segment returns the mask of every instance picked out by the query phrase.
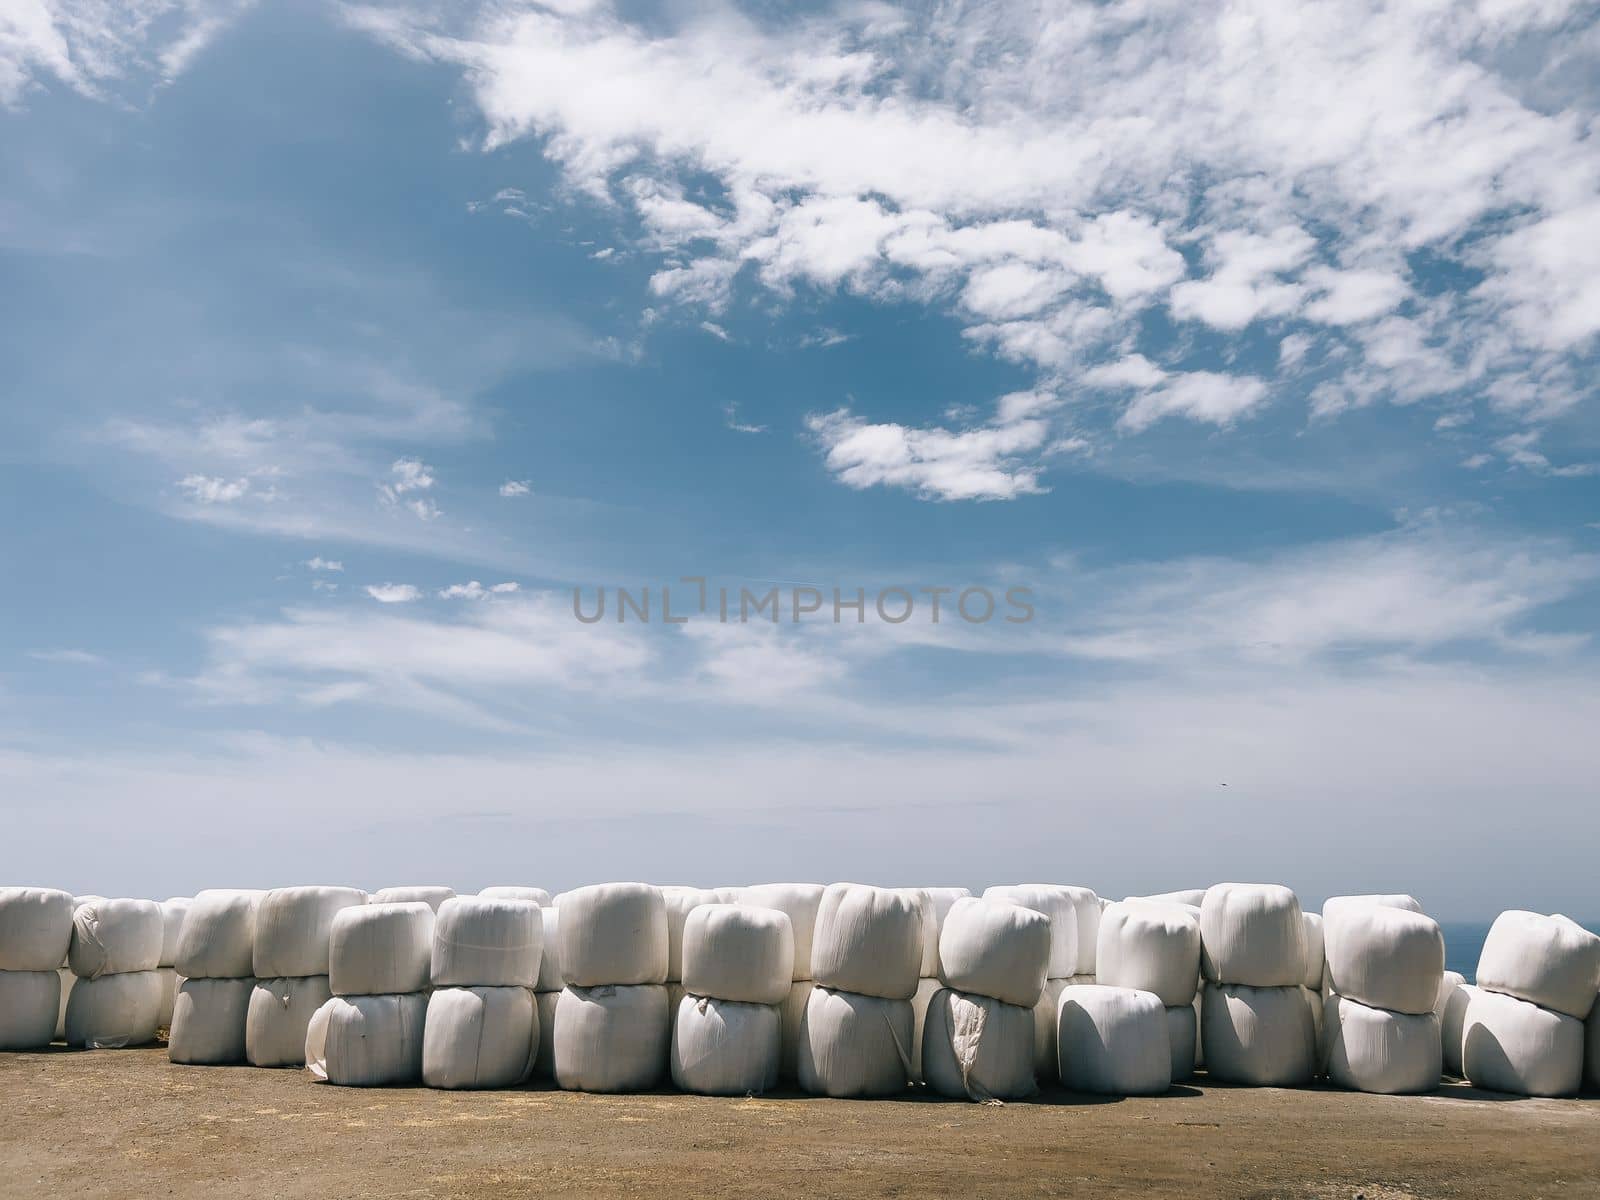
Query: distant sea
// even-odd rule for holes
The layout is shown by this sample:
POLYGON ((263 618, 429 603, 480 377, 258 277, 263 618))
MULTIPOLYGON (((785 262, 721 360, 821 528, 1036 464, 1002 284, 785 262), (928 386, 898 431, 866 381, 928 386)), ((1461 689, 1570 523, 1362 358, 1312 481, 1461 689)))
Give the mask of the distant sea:
MULTIPOLYGON (((1484 942, 1490 927, 1489 923, 1470 923, 1440 922, 1446 945, 1446 970, 1459 972, 1470 983, 1475 982, 1477 965, 1484 942)), ((1592 931, 1600 934, 1600 921, 1587 920, 1580 923, 1592 931)))

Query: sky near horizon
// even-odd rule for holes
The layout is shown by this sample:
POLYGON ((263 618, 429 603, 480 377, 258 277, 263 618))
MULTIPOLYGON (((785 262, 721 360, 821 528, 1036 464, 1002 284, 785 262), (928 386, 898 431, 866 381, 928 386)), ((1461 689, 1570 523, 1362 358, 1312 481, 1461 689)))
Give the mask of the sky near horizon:
POLYGON ((1118 896, 1245 878, 1289 882, 1311 906, 1338 892, 1412 890, 1441 918, 1474 919, 1514 906, 1600 917, 1600 655, 1600 7, 1563 0, 979 4, 419 3, 16 0, 0 20, 0 791, 6 880, 133 895, 306 882, 572 885, 611 877, 724 884, 783 878, 970 885, 1047 878, 1118 896), (801 619, 661 621, 697 591, 813 588, 830 602, 801 619), (615 621, 616 588, 655 596, 654 620, 615 621), (871 600, 898 586, 916 602, 906 622, 883 620, 871 600), (989 622, 950 612, 964 588, 998 598, 989 622), (832 591, 867 595, 866 619, 833 620, 832 591), (576 620, 572 592, 613 598, 605 621, 576 620), (1032 619, 1006 622, 1011 588, 1026 589, 1032 619))

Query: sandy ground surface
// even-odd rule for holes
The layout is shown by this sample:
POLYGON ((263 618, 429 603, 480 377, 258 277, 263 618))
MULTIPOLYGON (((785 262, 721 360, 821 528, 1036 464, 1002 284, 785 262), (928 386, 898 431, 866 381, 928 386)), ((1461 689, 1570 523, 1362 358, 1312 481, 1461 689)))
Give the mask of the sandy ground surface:
POLYGON ((757 1099, 710 1099, 667 1093, 612 1097, 539 1090, 457 1093, 412 1089, 360 1090, 315 1085, 303 1072, 172 1066, 161 1049, 73 1052, 0 1055, 0 1196, 351 1197, 459 1197, 684 1195, 689 1196, 1129 1196, 1345 1198, 1600 1196, 1600 1100, 1514 1100, 1453 1085, 1430 1097, 1390 1098, 1325 1090, 1283 1091, 1192 1085, 1157 1099, 1104 1100, 1055 1092, 1030 1103, 991 1107, 927 1099, 851 1102, 786 1095, 757 1099))

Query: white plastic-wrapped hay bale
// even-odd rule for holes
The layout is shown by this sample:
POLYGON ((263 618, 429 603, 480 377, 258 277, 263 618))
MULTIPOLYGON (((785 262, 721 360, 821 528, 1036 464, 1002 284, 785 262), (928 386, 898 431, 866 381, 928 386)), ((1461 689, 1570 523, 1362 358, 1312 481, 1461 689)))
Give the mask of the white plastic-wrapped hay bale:
POLYGON ((966 897, 954 902, 943 922, 938 955, 941 982, 955 991, 991 998, 1030 1010, 1038 1001, 1046 980, 1052 946, 1051 921, 1042 912, 1010 902, 966 897))
POLYGON ((1172 1080, 1172 1057, 1166 1011, 1159 997, 1148 991, 1100 985, 1071 985, 1061 992, 1058 1014, 1058 1055, 1061 1083, 1070 1090, 1109 1095, 1155 1095, 1169 1090, 1172 1080))
POLYGON ((256 914, 265 893, 253 890, 209 889, 196 894, 182 923, 174 964, 178 974, 186 979, 207 978, 248 978, 253 975, 256 914))
POLYGON ((152 971, 159 965, 163 935, 163 923, 160 906, 154 900, 114 898, 83 903, 73 910, 68 964, 79 979, 95 979, 103 975, 152 971))
POLYGON ((552 906, 552 896, 546 889, 519 885, 494 885, 480 890, 478 897, 490 899, 517 899, 529 901, 543 908, 552 906))
POLYGON ((454 889, 443 885, 409 885, 383 888, 370 897, 370 903, 385 904, 419 902, 427 904, 430 909, 436 912, 442 903, 456 895, 454 889))
POLYGON ((265 1068, 303 1067, 307 1032, 312 1017, 332 996, 328 975, 319 975, 253 979, 248 999, 244 1030, 244 1057, 253 1066, 265 1068))
POLYGON ((355 888, 323 886, 299 886, 268 891, 261 898, 256 913, 252 955, 253 975, 262 979, 327 975, 329 971, 329 945, 333 920, 344 909, 365 906, 367 899, 365 893, 355 888))
POLYGON ((660 888, 666 914, 668 954, 666 982, 677 982, 682 980, 683 937, 685 925, 690 913, 702 905, 720 903, 716 890, 669 884, 660 888))
POLYGON ((1600 991, 1600 938, 1563 915, 1549 916, 1518 910, 1502 912, 1492 925, 1484 943, 1476 973, 1477 987, 1510 996, 1583 1020, 1587 1018, 1600 991))
POLYGON ((175 967, 183 923, 193 902, 192 897, 168 897, 160 903, 163 921, 163 938, 159 966, 164 967, 175 967))
POLYGON ((784 913, 790 921, 794 947, 794 961, 790 978, 795 981, 812 979, 812 948, 818 914, 825 889, 823 885, 800 883, 774 883, 753 885, 739 889, 738 903, 756 907, 775 909, 784 913))
POLYGON ((1048 978, 1066 978, 1077 974, 1080 957, 1079 946, 1079 916, 1071 892, 1061 885, 1043 884, 993 885, 984 891, 983 899, 1008 901, 1044 914, 1051 920, 1052 946, 1048 970, 1048 978))
POLYGON ((1331 897, 1323 905, 1322 915, 1325 920, 1341 911, 1363 906, 1375 906, 1399 909, 1416 913, 1423 913, 1423 906, 1417 898, 1409 894, 1363 894, 1331 897))
POLYGON ((60 983, 60 996, 56 1026, 54 1032, 54 1040, 61 1041, 65 1039, 65 1020, 67 1007, 69 1003, 71 990, 76 981, 76 977, 67 967, 60 967, 57 972, 60 983))
POLYGON ((537 1017, 537 1025, 532 1072, 533 1077, 554 1080, 554 1043, 557 1012, 561 989, 551 991, 537 991, 534 995, 537 1017))
POLYGON ((20 1051, 46 1047, 53 1039, 59 1011, 61 983, 57 968, 37 971, 9 970, 0 971, 0 1051, 20 1051))
POLYGON ((942 1095, 984 1102, 1024 1098, 1037 1091, 1034 1066, 1034 1020, 1031 1007, 1018 1006, 990 997, 941 988, 931 999, 926 1012, 921 1052, 921 1074, 928 1087, 942 1095))
POLYGON ((1201 1039, 1207 1072, 1214 1079, 1224 1082, 1260 1086, 1295 1087, 1311 1081, 1316 1063, 1314 1022, 1300 987, 1262 987, 1207 983, 1204 988, 1201 1012, 1201 1039))
POLYGON ((1600 1090, 1600 1001, 1593 1008, 1586 1024, 1586 1075, 1587 1083, 1590 1088, 1600 1090))
POLYGON ((1038 1001, 1033 1007, 1035 1027, 1034 1054, 1035 1071, 1037 1078, 1053 1083, 1059 1081, 1058 1042, 1058 1025, 1059 999, 1062 991, 1073 984, 1070 979, 1047 979, 1038 1001))
POLYGON ((1326 1058, 1325 1025, 1325 1001, 1328 996, 1334 994, 1303 987, 1298 989, 1302 995, 1312 1019, 1313 1033, 1313 1044, 1316 1054, 1317 1072, 1322 1075, 1326 1058))
POLYGON ((404 994, 336 995, 317 1010, 306 1029, 305 1066, 315 1079, 339 1086, 386 1086, 416 1083, 421 1076, 427 997, 418 991, 404 994))
POLYGON ((1091 888, 1077 885, 1060 885, 1072 903, 1077 920, 1077 941, 1078 949, 1074 975, 1097 977, 1098 933, 1102 916, 1107 906, 1091 888))
POLYGON ((177 990, 182 980, 175 969, 169 966, 157 967, 161 988, 161 1002, 158 1017, 158 1028, 171 1029, 177 990))
POLYGON ((781 1014, 778 1005, 733 1001, 687 993, 679 1002, 672 1028, 669 1059, 672 1082, 681 1090, 708 1095, 752 1095, 769 1091, 778 1084, 781 1047, 781 1014))
POLYGON ((1189 889, 1139 896, 1127 896, 1124 901, 1137 901, 1173 903, 1200 908, 1207 889, 1189 889))
POLYGON ((77 978, 70 993, 65 1018, 64 1039, 68 1045, 86 1049, 115 1049, 148 1044, 156 1039, 161 1001, 161 980, 156 970, 103 974, 93 979, 77 978))
MULTIPOLYGON (((819 986, 813 988, 803 1015, 798 1050, 798 1077, 801 1088, 811 1094, 842 1098, 861 1098, 895 1095, 905 1090, 911 1077, 914 1019, 911 1002, 819 986)), ((819 942, 822 938, 822 927, 819 923, 819 942)))
POLYGON ((541 910, 540 915, 542 930, 542 946, 534 990, 539 993, 557 993, 565 986, 559 955, 559 934, 560 910, 553 906, 541 910))
POLYGON ((1331 1082, 1342 1087, 1376 1094, 1412 1094, 1433 1091, 1439 1086, 1443 1068, 1439 1019, 1431 1010, 1421 1014, 1409 1014, 1372 1007, 1341 995, 1331 994, 1325 1000, 1324 1018, 1326 1071, 1331 1082))
POLYGON ((700 904, 687 915, 683 933, 682 984, 688 994, 733 1002, 769 1005, 781 1004, 789 993, 794 952, 792 928, 785 912, 750 905, 700 904))
POLYGON ((1171 1059, 1171 1078, 1173 1083, 1184 1082, 1193 1076, 1198 1061, 1198 1014, 1194 1003, 1175 1006, 1167 1006, 1165 1010, 1171 1059))
POLYGON ((1472 997, 1478 990, 1475 985, 1463 983, 1448 991, 1440 1015, 1442 1054, 1444 1070, 1453 1076, 1464 1077, 1463 1063, 1462 1059, 1466 1025, 1466 1014, 1472 997))
POLYGON ((1402 908, 1371 904, 1343 905, 1325 917, 1324 940, 1328 977, 1333 992, 1367 1006, 1405 1014, 1424 1014, 1433 1012, 1444 970, 1445 950, 1443 935, 1437 923, 1425 915, 1402 908))
MULTIPOLYGON (((74 897, 69 893, 56 889, 25 887, 0 887, 0 971, 33 973, 56 970, 67 962, 73 930, 74 897)), ((34 989, 38 984, 18 984, 19 989, 34 989)))
POLYGON ((169 1061, 183 1065, 226 1065, 246 1062, 246 1037, 251 996, 256 980, 247 978, 184 978, 176 992, 168 1046, 169 1061))
MULTIPOLYGON (((553 1071, 556 1082, 562 1089, 595 1092, 647 1091, 658 1084, 667 1064, 672 1029, 666 988, 662 984, 581 986, 569 985, 560 993, 553 1036, 553 1071)), ((665 969, 665 933, 663 917, 661 936, 661 968, 665 969)), ((570 895, 567 914, 580 904, 570 895)), ((563 940, 564 952, 572 942, 563 940)))
POLYGON ((342 909, 335 915, 330 931, 330 986, 335 997, 342 996, 420 993, 430 985, 434 912, 424 901, 378 903, 342 909))
POLYGON ((778 1008, 780 1019, 780 1045, 779 1076, 782 1081, 797 1081, 799 1046, 804 1014, 814 985, 807 979, 792 982, 788 994, 778 1008))
POLYGON ((859 884, 841 883, 828 886, 820 904, 812 951, 812 968, 815 981, 824 988, 886 999, 908 1000, 917 990, 923 951, 921 906, 915 898, 903 892, 859 884))
POLYGON ((668 979, 669 945, 665 900, 659 888, 639 883, 609 883, 582 887, 563 894, 557 940, 565 985, 576 988, 662 984, 668 979))
POLYGON ((434 987, 457 986, 480 987, 496 986, 530 988, 537 982, 543 949, 543 910, 530 901, 510 898, 453 897, 440 904, 433 925, 430 977, 434 987))
MULTIPOLYGON (((428 998, 423 1038, 421 1077, 429 1087, 455 1089, 510 1087, 524 1082, 531 1073, 539 1039, 538 1009, 533 993, 524 986, 452 986, 436 988, 428 998)), ((442 919, 445 909, 451 900, 439 910, 442 919)))
POLYGON ((1256 988, 1301 986, 1306 973, 1305 929, 1300 907, 1293 891, 1280 885, 1223 883, 1208 889, 1201 907, 1202 966, 1205 979, 1214 983, 1247 985, 1256 988))
POLYGON ((1302 979, 1302 986, 1314 990, 1320 990, 1323 985, 1323 975, 1326 963, 1324 917, 1318 913, 1303 912, 1302 917, 1305 929, 1306 957, 1305 973, 1302 979))
POLYGON ((1100 921, 1096 981, 1105 985, 1154 992, 1165 1007, 1188 1006, 1193 1002, 1199 976, 1201 953, 1200 923, 1185 909, 1174 904, 1135 902, 1112 904, 1105 909, 1100 921))
POLYGON ((939 979, 919 979, 918 987, 911 1000, 913 1015, 913 1033, 911 1047, 912 1067, 910 1081, 915 1083, 923 1081, 921 1058, 927 1011, 932 999, 944 986, 939 979))
POLYGON ((1584 1022, 1575 1017, 1479 986, 1470 993, 1463 1024, 1462 1061, 1464 1077, 1476 1087, 1527 1096, 1556 1097, 1575 1095, 1581 1083, 1584 1061, 1584 1022))
POLYGON ((939 944, 945 922, 951 909, 958 900, 971 898, 972 893, 965 887, 939 886, 919 889, 927 895, 932 919, 924 933, 924 952, 920 975, 924 978, 937 978, 940 974, 939 944))
POLYGON ((918 971, 920 977, 930 977, 930 969, 937 958, 937 930, 938 924, 933 903, 927 889, 918 887, 899 887, 892 890, 907 897, 917 908, 919 915, 919 923, 921 952, 918 971))

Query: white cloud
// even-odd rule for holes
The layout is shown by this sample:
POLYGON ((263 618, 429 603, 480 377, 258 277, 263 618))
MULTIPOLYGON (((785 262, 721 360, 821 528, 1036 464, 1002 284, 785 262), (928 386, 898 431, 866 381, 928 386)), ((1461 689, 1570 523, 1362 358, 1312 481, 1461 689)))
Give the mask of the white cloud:
POLYGON ((185 492, 191 500, 203 504, 229 504, 241 499, 250 491, 251 485, 249 478, 227 479, 191 474, 179 480, 177 486, 185 492))
POLYGON ((518 592, 521 586, 515 582, 503 582, 486 587, 476 580, 472 580, 465 583, 450 585, 438 591, 438 596, 443 599, 467 599, 474 600, 483 599, 493 595, 504 595, 518 592))
POLYGON ((370 597, 384 604, 391 604, 415 601, 421 597, 421 591, 412 584, 383 583, 376 585, 367 585, 364 589, 370 597))
POLYGON ((1325 267, 1315 267, 1305 273, 1306 282, 1319 293, 1305 308, 1305 315, 1311 320, 1330 325, 1348 325, 1370 320, 1390 312, 1404 300, 1409 291, 1406 282, 1395 272, 1376 270, 1336 270, 1325 267))
POLYGON ((1569 634, 1546 642, 1524 626, 1544 606, 1569 598, 1600 579, 1600 556, 1576 553, 1561 543, 1502 538, 1421 525, 1381 535, 1305 546, 1257 561, 1203 558, 1110 571, 1097 578, 1075 579, 1073 592, 1088 601, 1068 623, 1075 627, 1058 645, 1069 654, 1111 661, 1172 663, 1196 657, 1231 660, 1288 661, 1338 654, 1425 653, 1450 643, 1473 642, 1509 650, 1574 649, 1569 634))
POLYGON ((531 486, 529 481, 510 480, 502 484, 498 490, 501 497, 510 498, 525 496, 530 494, 531 486))
POLYGON ((1024 419, 1007 425, 975 428, 954 432, 941 428, 918 429, 892 423, 867 423, 844 409, 808 416, 805 423, 826 450, 825 465, 845 484, 858 490, 880 485, 904 488, 927 498, 945 500, 1000 500, 1040 491, 1037 471, 1019 456, 1040 449, 1049 433, 1045 422, 1024 419))
MULTIPOLYGON (((1247 327, 1264 320, 1326 325, 1314 411, 1321 418, 1376 402, 1447 401, 1466 384, 1505 397, 1553 394, 1576 404, 1582 385, 1554 378, 1596 329, 1595 277, 1582 233, 1595 224, 1600 156, 1588 134, 1595 98, 1581 83, 1595 52, 1561 33, 1561 3, 1468 5, 1445 22, 1430 6, 1257 0, 1222 7, 1144 0, 1107 7, 988 5, 905 11, 866 7, 754 15, 717 2, 636 23, 605 4, 574 9, 483 7, 471 16, 430 23, 382 9, 352 9, 350 20, 407 53, 459 65, 486 121, 486 147, 537 137, 575 194, 632 210, 645 230, 640 250, 659 257, 652 294, 718 315, 748 282, 782 302, 803 287, 934 306, 961 319, 969 343, 1040 371, 1039 384, 1140 353, 1150 311, 1202 323, 1223 343, 1222 364, 1202 345, 1163 355, 1176 383, 1133 406, 1135 425, 1170 410, 1224 427, 1260 402, 1262 384, 1246 375, 1231 394, 1209 378, 1237 373, 1247 327), (1404 255, 1417 250, 1439 263, 1426 298, 1415 295, 1404 255), (1544 71, 1555 38, 1579 68, 1544 71), (1184 245, 1201 249, 1202 269, 1187 280, 1184 245), (1480 289, 1454 282, 1484 271, 1480 289)), ((1036 478, 1047 436, 1001 471, 1017 481, 1036 478)), ((1310 344, 1283 337, 1281 367, 1293 367, 1310 344)), ((1031 488, 975 488, 986 498, 1031 488)), ((955 493, 916 485, 930 499, 955 493)))
POLYGON ((344 568, 342 561, 325 559, 319 555, 307 560, 304 565, 310 570, 319 571, 342 572, 344 568))
POLYGON ((1168 377, 1167 381, 1129 401, 1118 425, 1129 432, 1140 432, 1166 417, 1179 416, 1198 422, 1226 428, 1239 419, 1250 415, 1268 400, 1268 388, 1261 380, 1248 376, 1196 371, 1168 377))
POLYGON ((28 657, 37 661, 49 663, 71 665, 97 665, 105 662, 101 656, 81 649, 67 648, 68 649, 37 650, 28 652, 28 657))
POLYGON ((401 458, 393 463, 390 468, 391 480, 378 484, 379 497, 385 505, 402 507, 422 521, 432 521, 441 514, 437 504, 431 497, 410 494, 432 489, 436 481, 431 468, 417 458, 401 458))
POLYGON ((88 97, 105 100, 108 90, 127 78, 140 78, 151 86, 172 80, 236 17, 251 5, 252 0, 11 0, 0 14, 0 105, 20 106, 30 88, 54 81, 88 97))

